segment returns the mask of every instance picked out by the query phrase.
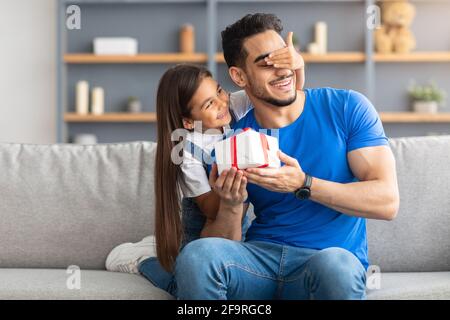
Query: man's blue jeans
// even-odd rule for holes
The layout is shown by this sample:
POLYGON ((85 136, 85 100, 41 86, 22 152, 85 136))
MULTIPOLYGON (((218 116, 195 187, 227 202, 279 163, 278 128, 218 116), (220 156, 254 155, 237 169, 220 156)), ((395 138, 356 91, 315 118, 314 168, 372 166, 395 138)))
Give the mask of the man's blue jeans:
POLYGON ((294 247, 267 242, 257 241, 239 242, 221 238, 202 238, 187 244, 178 256, 175 267, 176 295, 178 299, 357 299, 365 299, 365 283, 366 278, 365 269, 359 260, 350 252, 341 248, 329 248, 321 250, 294 247))

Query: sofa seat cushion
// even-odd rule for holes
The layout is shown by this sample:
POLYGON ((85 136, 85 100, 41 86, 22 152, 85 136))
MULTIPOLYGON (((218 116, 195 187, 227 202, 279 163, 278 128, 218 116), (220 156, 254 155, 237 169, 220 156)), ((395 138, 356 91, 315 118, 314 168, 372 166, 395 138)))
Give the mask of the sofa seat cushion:
POLYGON ((401 300, 418 299, 423 300, 434 299, 450 299, 450 272, 420 272, 416 273, 381 273, 380 289, 368 290, 367 295, 367 300, 401 300))
MULTIPOLYGON (((154 286, 146 279, 139 275, 113 272, 96 270, 80 270, 80 289, 68 289, 67 282, 73 278, 74 274, 69 274, 63 269, 0 269, 0 299, 15 299, 20 300, 27 299, 62 300, 73 299, 77 300, 88 299, 95 299, 108 300, 112 299, 151 300, 159 300, 174 299, 168 293, 154 286)), ((74 282, 70 281, 68 282, 74 285, 74 282)))

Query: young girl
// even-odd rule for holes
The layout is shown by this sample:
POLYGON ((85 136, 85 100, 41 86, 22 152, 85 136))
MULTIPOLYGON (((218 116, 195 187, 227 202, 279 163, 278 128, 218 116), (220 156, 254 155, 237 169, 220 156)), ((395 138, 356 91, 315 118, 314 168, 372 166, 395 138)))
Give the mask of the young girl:
MULTIPOLYGON (((155 256, 154 238, 150 236, 137 243, 126 243, 115 248, 108 257, 106 264, 107 270, 137 273, 140 272, 158 287, 170 292, 173 280, 170 273, 180 250, 186 243, 200 237, 205 223, 214 220, 218 210, 220 198, 209 186, 207 159, 210 155, 215 142, 223 139, 223 133, 229 125, 243 117, 253 106, 243 90, 229 94, 213 79, 208 69, 195 65, 183 64, 174 66, 165 72, 160 81, 157 94, 157 115, 158 135, 155 170, 155 190, 156 196, 155 229, 157 260, 155 256), (182 164, 174 163, 174 152, 179 141, 173 141, 172 134, 177 129, 188 129, 185 139, 190 142, 189 147, 183 149, 182 164), (207 133, 209 128, 220 132, 214 134, 207 133), (196 125, 196 121, 201 121, 201 129, 196 125), (201 152, 195 152, 197 147, 201 152)), ((304 82, 304 62, 300 55, 293 49, 289 65, 283 64, 278 66, 295 70, 297 79, 297 89, 302 89, 304 82)), ((277 65, 276 51, 273 59, 267 58, 267 65, 277 65)), ((243 233, 248 220, 243 219, 243 233)))

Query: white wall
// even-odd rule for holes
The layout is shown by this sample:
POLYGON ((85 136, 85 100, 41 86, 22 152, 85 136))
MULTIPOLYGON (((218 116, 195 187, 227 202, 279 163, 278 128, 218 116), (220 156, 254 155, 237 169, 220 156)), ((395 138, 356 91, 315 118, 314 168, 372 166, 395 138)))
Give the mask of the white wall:
POLYGON ((56 16, 56 0, 0 0, 0 142, 52 143, 56 142, 56 16))

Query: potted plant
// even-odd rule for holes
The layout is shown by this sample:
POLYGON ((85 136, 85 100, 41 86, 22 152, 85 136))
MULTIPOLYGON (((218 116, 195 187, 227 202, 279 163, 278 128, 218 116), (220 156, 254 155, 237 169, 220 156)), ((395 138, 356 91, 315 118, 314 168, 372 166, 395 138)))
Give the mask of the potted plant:
POLYGON ((444 101, 445 97, 445 92, 437 87, 435 83, 431 82, 430 84, 421 86, 413 84, 408 91, 409 95, 413 102, 413 111, 421 113, 436 113, 440 104, 444 101))
POLYGON ((138 113, 142 111, 142 106, 141 102, 138 98, 134 96, 129 96, 128 99, 127 108, 128 112, 133 113, 138 113))

